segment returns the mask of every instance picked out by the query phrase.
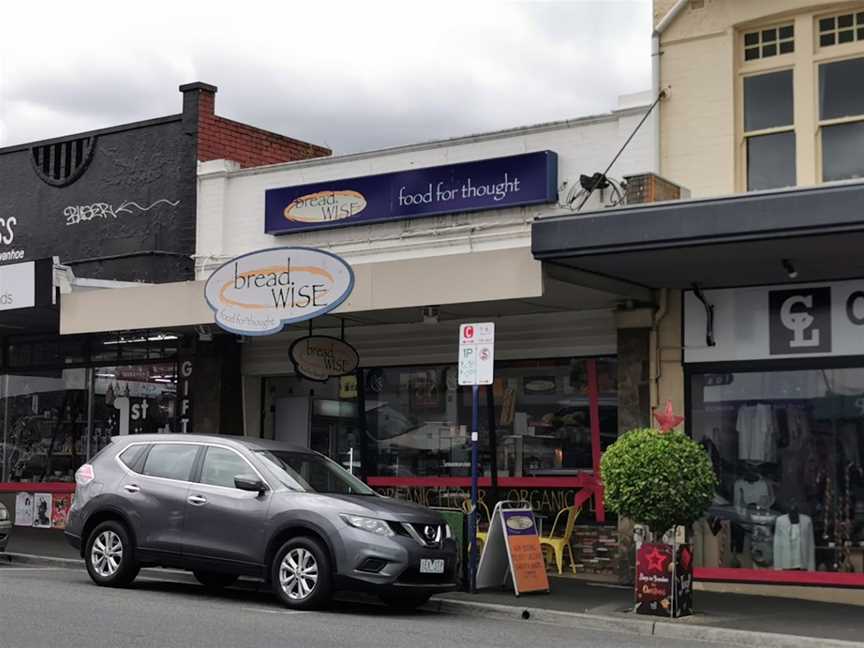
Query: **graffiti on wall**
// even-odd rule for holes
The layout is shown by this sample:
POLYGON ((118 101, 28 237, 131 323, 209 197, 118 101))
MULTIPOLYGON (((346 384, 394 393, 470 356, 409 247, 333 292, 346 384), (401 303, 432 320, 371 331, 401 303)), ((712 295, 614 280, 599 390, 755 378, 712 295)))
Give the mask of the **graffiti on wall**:
POLYGON ((84 205, 70 205, 64 208, 63 212, 67 226, 74 225, 98 219, 117 219, 119 214, 128 214, 145 213, 159 205, 166 204, 172 207, 176 207, 180 204, 180 200, 174 201, 162 198, 144 207, 135 201, 123 201, 118 207, 113 207, 110 203, 102 202, 96 202, 84 205))

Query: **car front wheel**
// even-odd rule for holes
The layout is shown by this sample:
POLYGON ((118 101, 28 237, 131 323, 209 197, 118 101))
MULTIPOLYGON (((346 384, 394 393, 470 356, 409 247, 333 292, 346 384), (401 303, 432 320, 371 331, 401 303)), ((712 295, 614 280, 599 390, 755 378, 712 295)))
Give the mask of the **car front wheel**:
POLYGON ((85 562, 87 570, 91 578, 97 585, 111 587, 124 587, 130 584, 136 577, 140 569, 134 557, 134 550, 127 531, 123 525, 115 521, 107 521, 100 524, 93 530, 88 539, 85 554, 85 562))
POLYGON ((285 606, 294 609, 312 609, 322 606, 330 599, 332 578, 328 553, 316 540, 306 537, 298 537, 288 541, 277 551, 272 567, 271 579, 276 595, 285 606))

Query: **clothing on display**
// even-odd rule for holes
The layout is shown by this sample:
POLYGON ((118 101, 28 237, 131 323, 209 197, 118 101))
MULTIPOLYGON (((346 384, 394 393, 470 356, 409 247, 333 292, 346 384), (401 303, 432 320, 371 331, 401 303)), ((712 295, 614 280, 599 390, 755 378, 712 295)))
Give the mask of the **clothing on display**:
POLYGON ((815 550, 813 526, 811 518, 804 514, 799 514, 797 523, 793 523, 792 518, 787 514, 776 519, 774 530, 774 568, 778 570, 802 569, 811 571, 815 570, 815 550))
POLYGON ((694 538, 693 545, 696 564, 703 567, 713 568, 726 566, 730 547, 730 521, 716 518, 703 518, 694 525, 694 538))
POLYGON ((734 489, 735 507, 742 510, 754 506, 766 509, 770 509, 774 502, 774 498, 772 489, 768 482, 764 480, 761 476, 754 475, 750 478, 743 478, 735 481, 734 489))
POLYGON ((777 462, 777 417, 773 407, 766 404, 744 405, 738 410, 736 426, 739 436, 739 459, 762 462, 777 462))

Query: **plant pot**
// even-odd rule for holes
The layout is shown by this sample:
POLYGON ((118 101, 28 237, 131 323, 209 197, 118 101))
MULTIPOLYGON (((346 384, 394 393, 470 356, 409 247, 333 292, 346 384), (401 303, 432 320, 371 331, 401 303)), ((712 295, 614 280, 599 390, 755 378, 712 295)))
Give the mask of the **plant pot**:
POLYGON ((693 583, 692 571, 693 565, 693 554, 690 544, 646 543, 641 544, 637 550, 635 594, 637 613, 672 618, 692 615, 693 583))

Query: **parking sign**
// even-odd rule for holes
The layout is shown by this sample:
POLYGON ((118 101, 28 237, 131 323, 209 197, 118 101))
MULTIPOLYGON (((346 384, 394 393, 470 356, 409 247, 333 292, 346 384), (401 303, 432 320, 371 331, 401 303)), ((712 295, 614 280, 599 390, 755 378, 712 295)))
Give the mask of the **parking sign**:
POLYGON ((495 328, 494 323, 489 322, 485 323, 461 324, 459 335, 459 364, 458 379, 459 385, 491 385, 493 381, 494 351, 494 340, 495 328))

